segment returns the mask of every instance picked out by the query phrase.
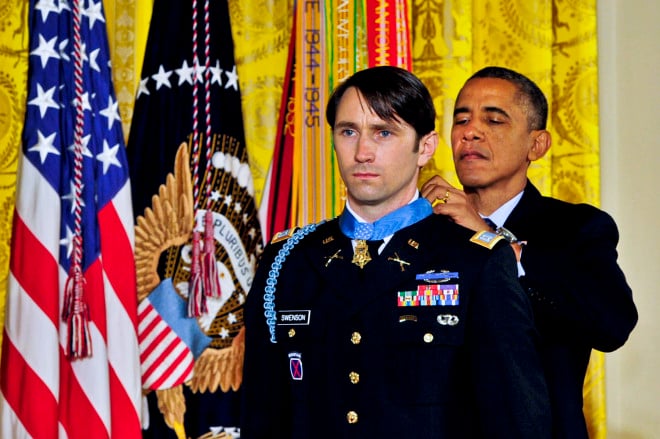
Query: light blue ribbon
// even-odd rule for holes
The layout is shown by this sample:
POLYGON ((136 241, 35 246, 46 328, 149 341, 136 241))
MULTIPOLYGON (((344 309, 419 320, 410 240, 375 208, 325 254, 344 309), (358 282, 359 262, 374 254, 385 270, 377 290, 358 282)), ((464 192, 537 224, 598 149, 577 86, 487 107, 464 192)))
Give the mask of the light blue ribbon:
POLYGON ((379 240, 391 235, 404 228, 418 222, 432 214, 433 210, 429 201, 421 197, 416 200, 394 211, 378 220, 373 223, 363 223, 358 221, 351 213, 348 209, 344 209, 339 219, 339 225, 342 232, 348 237, 352 239, 379 240))

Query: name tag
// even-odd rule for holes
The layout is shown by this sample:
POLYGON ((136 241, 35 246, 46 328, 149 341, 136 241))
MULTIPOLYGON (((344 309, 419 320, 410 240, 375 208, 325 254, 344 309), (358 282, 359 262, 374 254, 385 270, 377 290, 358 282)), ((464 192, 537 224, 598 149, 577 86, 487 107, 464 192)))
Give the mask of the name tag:
POLYGON ((277 311, 277 325, 309 325, 310 321, 311 311, 309 310, 285 310, 283 311, 277 311))

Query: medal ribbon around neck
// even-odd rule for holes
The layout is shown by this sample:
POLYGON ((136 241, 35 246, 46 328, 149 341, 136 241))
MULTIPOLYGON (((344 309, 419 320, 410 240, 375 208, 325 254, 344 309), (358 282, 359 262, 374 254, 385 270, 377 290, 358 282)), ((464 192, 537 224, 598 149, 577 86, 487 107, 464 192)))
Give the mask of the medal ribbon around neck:
POLYGON ((356 239, 352 263, 362 269, 366 264, 372 260, 366 241, 367 240, 381 240, 390 235, 429 216, 432 212, 431 204, 424 198, 418 198, 417 200, 400 208, 378 220, 373 223, 369 223, 359 222, 351 213, 348 209, 345 209, 339 219, 340 228, 345 235, 352 239, 356 239))
POLYGON ((432 214, 433 210, 430 203, 424 198, 421 197, 416 200, 392 212, 378 220, 372 223, 361 223, 352 215, 348 209, 344 209, 339 219, 339 225, 342 232, 348 237, 352 239, 371 240, 379 240, 391 235, 404 228, 418 222, 432 214))

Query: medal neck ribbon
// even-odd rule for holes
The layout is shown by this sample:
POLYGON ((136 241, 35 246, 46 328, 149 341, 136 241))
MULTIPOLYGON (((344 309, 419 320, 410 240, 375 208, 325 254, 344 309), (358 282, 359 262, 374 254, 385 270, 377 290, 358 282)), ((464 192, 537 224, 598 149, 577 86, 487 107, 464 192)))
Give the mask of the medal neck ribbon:
POLYGON ((430 203, 424 198, 420 197, 414 201, 386 215, 373 223, 369 223, 359 222, 346 207, 339 218, 339 225, 342 232, 348 237, 352 239, 371 240, 379 240, 391 235, 404 228, 418 222, 432 214, 432 208, 430 203))

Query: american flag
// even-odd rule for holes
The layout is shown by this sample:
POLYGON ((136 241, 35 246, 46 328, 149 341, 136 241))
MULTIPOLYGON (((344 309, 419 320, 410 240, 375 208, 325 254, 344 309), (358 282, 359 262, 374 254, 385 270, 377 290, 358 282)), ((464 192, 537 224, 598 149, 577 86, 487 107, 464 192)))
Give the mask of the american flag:
POLYGON ((31 0, 29 6, 30 41, 28 89, 11 248, 10 270, 0 372, 0 437, 5 438, 137 438, 141 436, 140 419, 141 386, 136 328, 137 302, 133 253, 134 241, 130 183, 118 107, 111 81, 111 71, 102 0, 31 0), (88 337, 81 355, 70 342, 71 321, 63 319, 65 292, 72 265, 81 267, 82 306, 88 337))

